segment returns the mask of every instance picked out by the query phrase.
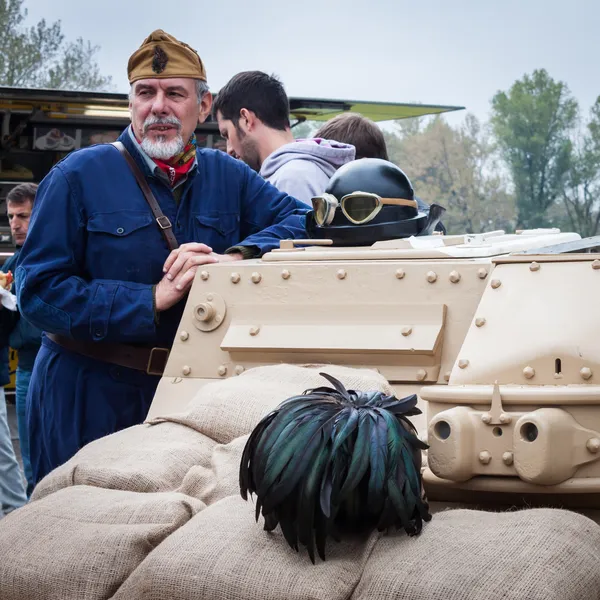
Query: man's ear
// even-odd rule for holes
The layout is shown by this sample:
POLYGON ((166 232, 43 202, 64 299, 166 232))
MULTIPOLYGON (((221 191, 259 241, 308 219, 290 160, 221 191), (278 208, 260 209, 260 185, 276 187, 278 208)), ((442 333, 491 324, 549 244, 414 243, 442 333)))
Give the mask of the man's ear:
POLYGON ((239 120, 238 125, 245 133, 250 133, 256 130, 257 126, 260 122, 258 118, 254 112, 249 110, 243 107, 240 111, 240 116, 239 120))
POLYGON ((198 122, 203 123, 207 119, 211 112, 213 101, 213 97, 210 92, 206 92, 203 96, 201 102, 199 106, 199 113, 198 122))

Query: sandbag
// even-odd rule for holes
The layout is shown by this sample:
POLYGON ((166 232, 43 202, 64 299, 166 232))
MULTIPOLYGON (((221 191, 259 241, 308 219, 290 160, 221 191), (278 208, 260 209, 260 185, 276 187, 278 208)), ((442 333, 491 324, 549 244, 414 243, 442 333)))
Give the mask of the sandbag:
POLYGON ((409 538, 397 534, 381 537, 370 557, 351 600, 581 600, 600 599, 600 527, 585 516, 559 509, 536 509, 499 513, 459 509, 436 513, 418 537, 409 538))
POLYGON ((174 492, 153 494, 110 490, 88 486, 75 486, 60 490, 40 500, 24 506, 0 521, 0 597, 4 600, 91 600, 111 598, 128 576, 161 541, 189 520, 205 506, 199 501, 174 492))
POLYGON ((32 500, 38 500, 60 489, 75 485, 89 485, 104 488, 144 492, 173 491, 180 486, 187 472, 193 465, 210 465, 212 451, 216 444, 213 440, 188 427, 172 423, 162 423, 154 426, 137 425, 91 442, 78 451, 69 461, 54 470, 39 482, 32 495, 32 500))
POLYGON ((145 559, 114 596, 113 600, 309 600, 347 600, 357 584, 367 559, 378 537, 377 533, 358 539, 328 543, 326 562, 317 561, 313 566, 306 552, 297 553, 287 545, 279 529, 269 534, 263 530, 261 519, 257 524, 254 519, 254 504, 237 497, 227 497, 202 511, 188 523, 170 536, 145 559))
POLYGON ((337 378, 348 388, 362 391, 377 390, 393 395, 393 390, 385 378, 372 369, 359 369, 335 365, 319 365, 301 366, 285 364, 251 368, 238 376, 208 384, 201 388, 183 413, 167 415, 153 418, 147 422, 156 423, 167 421, 181 423, 190 427, 222 444, 228 444, 236 438, 250 433, 259 421, 272 410, 289 397, 301 394, 307 389, 330 385, 326 379, 320 376, 318 372, 325 372, 337 378))

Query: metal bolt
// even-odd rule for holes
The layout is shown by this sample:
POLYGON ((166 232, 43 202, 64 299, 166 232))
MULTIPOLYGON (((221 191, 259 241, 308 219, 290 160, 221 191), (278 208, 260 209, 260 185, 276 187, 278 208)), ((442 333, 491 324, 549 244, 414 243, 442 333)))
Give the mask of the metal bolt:
POLYGON ((231 274, 230 278, 232 282, 232 283, 237 284, 240 280, 241 278, 239 273, 235 272, 231 274))
POLYGON ((540 264, 534 261, 530 264, 529 268, 532 272, 539 271, 540 269, 540 264))
POLYGON ((251 276, 251 278, 252 282, 256 284, 260 282, 262 278, 261 274, 257 272, 253 272, 251 276))
POLYGON ((489 413, 485 413, 481 415, 481 418, 482 422, 486 424, 490 424, 492 419, 491 415, 489 413))
POLYGON ((408 326, 402 328, 401 332, 403 336, 409 336, 412 332, 412 327, 408 326))
POLYGON ((532 379, 535 375, 535 369, 532 367, 528 366, 523 369, 523 375, 528 379, 532 379))
POLYGON ((444 373, 444 379, 447 383, 449 381, 451 374, 450 370, 444 373))
POLYGON ((416 379, 419 381, 424 381, 427 376, 427 371, 423 369, 419 369, 416 374, 416 379))
POLYGON ((508 424, 512 421, 512 417, 509 415, 505 413, 501 413, 499 417, 500 423, 503 424, 508 424))
POLYGON ((284 280, 286 280, 290 278, 291 274, 289 270, 286 269, 282 271, 281 276, 284 280))
POLYGON ((477 273, 477 274, 480 279, 484 279, 486 278, 488 273, 486 269, 482 268, 480 268, 477 273))
POLYGON ((195 307, 195 313, 196 319, 200 321, 207 322, 213 319, 215 315, 215 310, 213 305, 209 303, 201 303, 195 307))
POLYGON ((215 322, 217 323, 221 323, 222 319, 222 317, 219 313, 215 318, 215 322))
POLYGON ((581 377, 585 380, 589 380, 592 376, 593 372, 592 371, 589 367, 585 367, 581 368, 580 373, 581 377))
POLYGON ((187 341, 189 338, 189 333, 186 331, 181 331, 180 335, 180 339, 183 341, 187 341))
POLYGON ((512 465, 514 461, 514 456, 512 452, 507 452, 503 453, 502 458, 503 462, 508 466, 512 465))
POLYGON ((243 373, 245 369, 242 365, 238 365, 235 367, 235 371, 236 375, 239 375, 243 373))
POLYGON ((458 361, 458 364, 459 368, 464 369, 469 366, 469 360, 465 359, 462 359, 458 361))
POLYGON ((260 327, 258 326, 252 326, 249 331, 249 332, 251 336, 255 336, 259 333, 260 329, 260 327))
POLYGON ((218 367, 218 371, 217 371, 219 376, 225 376, 227 373, 227 366, 225 365, 221 365, 218 367))
POLYGON ((405 271, 402 269, 397 269, 395 273, 396 278, 399 279, 403 279, 405 276, 405 271))
POLYGON ((431 271, 430 271, 426 274, 426 278, 429 283, 434 283, 437 279, 437 275, 435 272, 431 271))
POLYGON ((346 271, 343 269, 339 269, 336 274, 337 278, 341 280, 345 279, 347 275, 346 271))
POLYGON ((207 300, 209 301, 213 301, 214 297, 213 294, 208 294, 207 296, 207 300))
POLYGON ((479 328, 486 324, 486 319, 484 318, 477 318, 475 321, 475 325, 479 328))
POLYGON ((481 463, 486 465, 490 463, 492 458, 491 454, 487 451, 481 451, 479 455, 479 460, 481 463))
POLYGON ((183 375, 188 376, 191 372, 191 367, 186 365, 187 366, 183 366, 182 371, 183 375))
POLYGON ((592 262, 592 267, 595 271, 596 270, 600 269, 600 260, 597 260, 597 259, 592 262))
POLYGON ((201 274, 201 279, 204 280, 208 280, 209 278, 209 273, 206 271, 202 271, 201 274))
POLYGON ((500 287, 501 285, 501 281, 497 279, 495 279, 491 281, 491 287, 494 289, 496 289, 500 287))
POLYGON ((600 439, 596 438, 591 438, 587 441, 586 446, 587 450, 592 453, 597 453, 600 449, 600 439))
POLYGON ((449 275, 449 280, 453 283, 457 283, 460 281, 461 277, 460 273, 459 273, 456 271, 452 271, 449 275))

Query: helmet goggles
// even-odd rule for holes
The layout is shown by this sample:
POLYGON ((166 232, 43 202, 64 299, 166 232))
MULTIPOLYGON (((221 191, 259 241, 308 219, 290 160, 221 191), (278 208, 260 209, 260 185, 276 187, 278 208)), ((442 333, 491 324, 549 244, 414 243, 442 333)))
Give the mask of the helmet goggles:
POLYGON ((367 192, 357 191, 342 197, 340 201, 332 194, 326 193, 312 198, 312 203, 315 222, 321 227, 331 225, 336 210, 339 206, 347 220, 356 225, 364 224, 374 219, 385 205, 405 206, 417 208, 417 201, 400 198, 383 198, 376 194, 367 192))

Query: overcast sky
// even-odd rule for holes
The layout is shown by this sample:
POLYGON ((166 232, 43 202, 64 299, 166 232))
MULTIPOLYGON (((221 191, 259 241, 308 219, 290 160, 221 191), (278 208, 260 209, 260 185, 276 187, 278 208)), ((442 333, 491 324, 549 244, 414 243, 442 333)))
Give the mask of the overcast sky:
MULTIPOLYGON (((280 75, 289 96, 460 105, 485 120, 489 114, 490 100, 498 89, 508 89, 515 79, 536 68, 546 68, 553 77, 566 82, 586 113, 600 92, 600 0, 427 0, 418 2, 403 0, 246 0, 25 0, 31 24, 43 18, 51 22, 59 19, 69 40, 80 36, 102 46, 97 59, 104 74, 111 74, 119 92, 128 91, 126 68, 128 57, 151 31, 160 27, 196 48, 205 64, 211 89, 216 91, 240 70, 257 69, 280 75)), ((448 118, 453 124, 463 119, 465 111, 448 118)))

